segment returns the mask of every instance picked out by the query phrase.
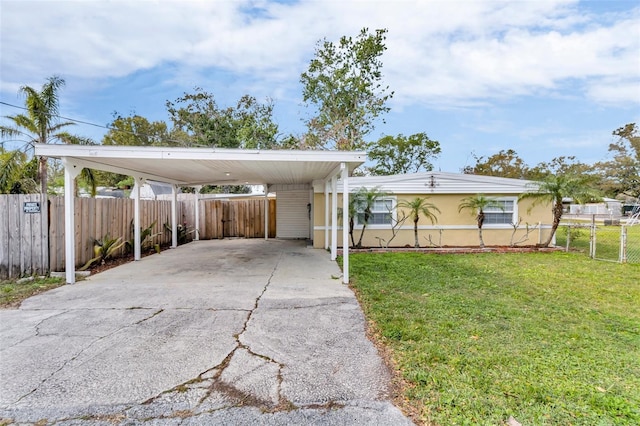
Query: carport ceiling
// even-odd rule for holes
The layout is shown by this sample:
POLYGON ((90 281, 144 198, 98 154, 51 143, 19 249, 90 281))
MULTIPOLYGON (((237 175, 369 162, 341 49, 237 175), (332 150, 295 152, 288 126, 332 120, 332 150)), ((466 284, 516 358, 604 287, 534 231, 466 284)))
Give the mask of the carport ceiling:
POLYGON ((324 180, 335 174, 342 163, 346 164, 350 172, 366 161, 365 152, 341 151, 250 150, 207 148, 186 148, 123 146, 92 146, 37 144, 35 148, 36 155, 60 159, 77 166, 114 172, 141 178, 170 183, 182 186, 189 186, 209 184, 289 184, 310 183, 316 180, 324 180))

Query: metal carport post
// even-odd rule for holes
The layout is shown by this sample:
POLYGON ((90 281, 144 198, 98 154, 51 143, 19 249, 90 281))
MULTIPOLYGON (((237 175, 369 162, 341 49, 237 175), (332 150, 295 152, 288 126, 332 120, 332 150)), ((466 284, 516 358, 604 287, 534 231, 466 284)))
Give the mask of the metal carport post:
MULTIPOLYGON (((343 230, 342 235, 343 257, 343 283, 348 284, 349 282, 349 249, 348 240, 349 218, 349 191, 348 180, 349 170, 345 163, 341 163, 341 171, 343 187, 343 196, 342 203, 343 207, 342 222, 343 230)), ((337 206, 335 208, 337 212, 337 206)))
POLYGON ((65 268, 66 282, 70 284, 75 283, 75 233, 72 231, 75 229, 74 220, 74 204, 75 200, 74 195, 74 181, 83 168, 73 163, 66 158, 62 158, 62 162, 64 166, 64 177, 65 223, 65 268))
POLYGON ((342 220, 342 237, 343 259, 343 283, 349 284, 349 252, 348 239, 349 219, 348 215, 349 207, 349 187, 348 181, 349 169, 347 164, 343 162, 330 176, 324 183, 325 203, 325 247, 328 247, 328 230, 326 229, 328 208, 327 189, 330 179, 331 193, 331 260, 337 260, 338 213, 337 192, 337 181, 339 173, 343 186, 343 191, 342 207, 343 211, 342 220))

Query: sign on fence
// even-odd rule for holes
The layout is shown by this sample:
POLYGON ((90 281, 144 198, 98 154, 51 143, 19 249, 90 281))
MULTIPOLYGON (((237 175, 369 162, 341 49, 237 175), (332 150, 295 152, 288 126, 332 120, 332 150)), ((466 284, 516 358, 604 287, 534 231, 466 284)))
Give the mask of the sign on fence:
POLYGON ((1 194, 0 199, 0 279, 4 279, 30 275, 46 274, 49 269, 48 230, 48 206, 46 198, 38 194, 1 194))
POLYGON ((23 212, 29 214, 41 213, 40 205, 40 202, 24 202, 23 205, 23 212))

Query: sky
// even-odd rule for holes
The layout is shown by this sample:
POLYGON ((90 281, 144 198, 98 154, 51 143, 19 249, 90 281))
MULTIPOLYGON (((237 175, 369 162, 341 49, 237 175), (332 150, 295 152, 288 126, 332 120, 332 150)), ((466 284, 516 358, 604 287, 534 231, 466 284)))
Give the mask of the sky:
MULTIPOLYGON (((246 93, 263 102, 270 98, 275 106, 275 119, 282 134, 303 134, 304 120, 313 111, 303 104, 300 74, 307 70, 319 40, 336 41, 342 36, 356 36, 363 27, 388 29, 383 64, 383 81, 394 92, 389 111, 366 138, 372 142, 385 135, 424 133, 441 144, 442 153, 434 162, 435 171, 456 172, 502 150, 513 149, 530 167, 558 156, 575 156, 586 164, 609 159, 608 145, 615 141, 612 131, 630 122, 640 123, 640 0, 432 1, 354 1, 268 1, 70 0, 64 1, 0 0, 0 101, 14 105, 24 104, 17 90, 25 84, 39 89, 49 76, 58 75, 67 82, 60 94, 60 116, 106 126, 116 113, 123 115, 138 114, 150 120, 169 121, 165 104, 199 87, 213 94, 219 107, 233 106, 246 93)), ((71 132, 100 141, 107 129, 79 123, 71 132)), ((17 114, 21 110, 0 103, 0 117, 17 114)))

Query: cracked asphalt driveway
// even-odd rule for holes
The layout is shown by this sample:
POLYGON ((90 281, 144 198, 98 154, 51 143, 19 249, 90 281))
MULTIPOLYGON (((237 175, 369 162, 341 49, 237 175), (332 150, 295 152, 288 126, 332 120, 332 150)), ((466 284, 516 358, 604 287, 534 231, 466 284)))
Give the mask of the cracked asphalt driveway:
POLYGON ((199 241, 105 271, 75 285, 65 286, 25 300, 18 310, 0 310, 0 422, 55 424, 348 424, 402 425, 412 423, 390 402, 389 373, 372 343, 365 336, 365 319, 352 291, 337 278, 341 272, 325 251, 307 248, 304 242, 273 240, 225 240, 221 241, 199 241))

